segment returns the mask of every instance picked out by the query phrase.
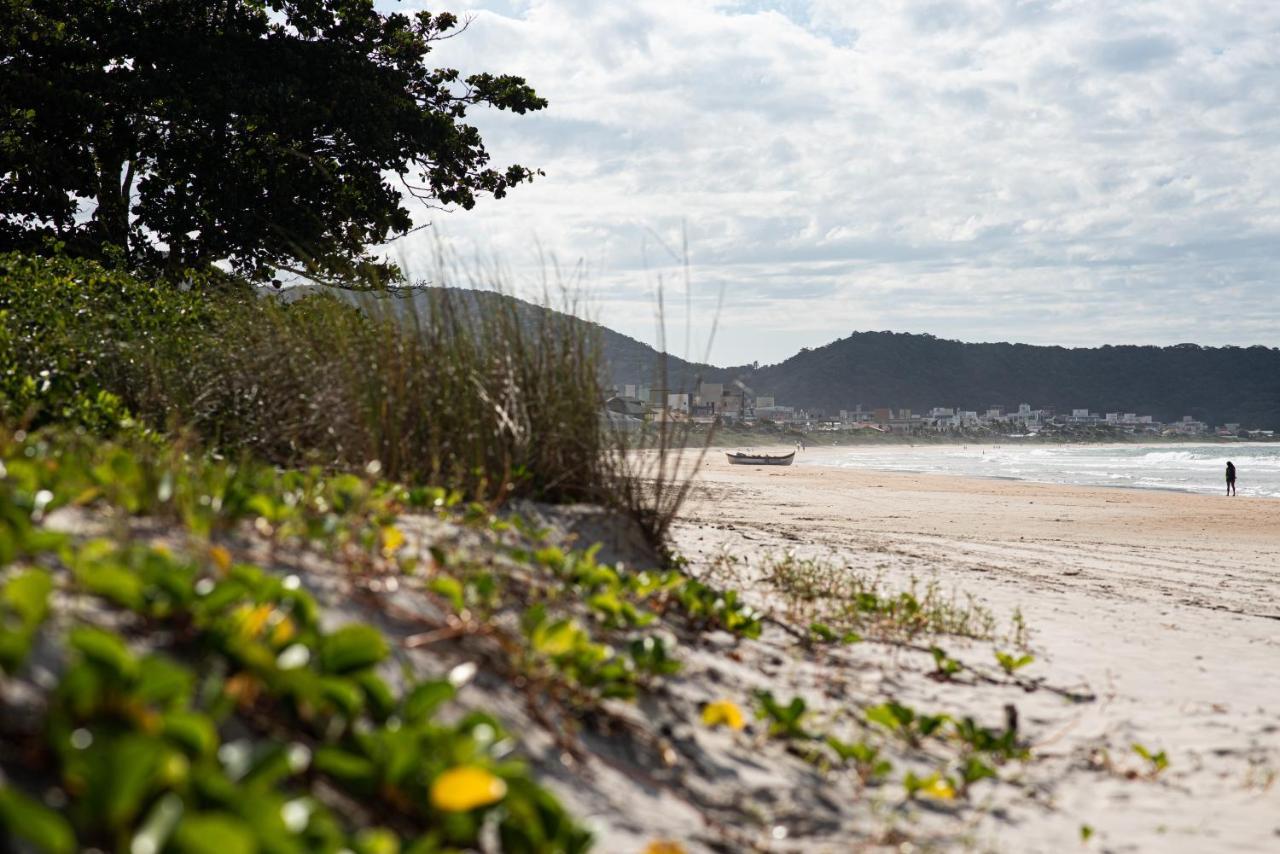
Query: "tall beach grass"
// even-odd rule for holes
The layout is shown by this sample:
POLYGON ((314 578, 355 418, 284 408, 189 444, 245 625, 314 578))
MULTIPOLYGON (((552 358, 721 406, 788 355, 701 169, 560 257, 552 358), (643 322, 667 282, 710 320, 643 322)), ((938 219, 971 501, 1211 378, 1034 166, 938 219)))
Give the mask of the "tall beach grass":
POLYGON ((554 309, 548 296, 539 307, 505 296, 496 275, 483 283, 484 270, 460 283, 490 289, 419 287, 361 293, 295 292, 284 300, 223 280, 200 280, 182 288, 146 281, 81 260, 0 256, 0 393, 7 422, 34 424, 79 418, 94 430, 123 412, 152 429, 189 433, 222 454, 245 453, 281 466, 318 465, 340 471, 375 467, 385 478, 459 488, 468 498, 496 504, 511 496, 551 501, 590 501, 626 510, 657 540, 663 536, 684 494, 665 458, 676 445, 670 423, 656 427, 660 466, 632 453, 638 439, 612 428, 603 413, 608 381, 599 339, 590 326, 554 309))

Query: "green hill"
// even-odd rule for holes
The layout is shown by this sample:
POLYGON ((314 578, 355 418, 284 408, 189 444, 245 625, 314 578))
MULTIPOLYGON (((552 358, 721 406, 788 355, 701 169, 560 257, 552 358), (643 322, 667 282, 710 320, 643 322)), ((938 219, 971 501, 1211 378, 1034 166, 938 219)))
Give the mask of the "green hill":
MULTIPOLYGON (((1012 409, 1023 403, 1065 411, 1083 407, 1095 412, 1135 412, 1169 422, 1187 415, 1212 424, 1235 422, 1249 427, 1280 428, 1280 349, 1264 347, 1203 347, 1192 343, 1165 347, 1127 345, 1080 348, 1001 343, 967 343, 918 334, 883 332, 857 332, 819 348, 805 349, 781 363, 763 366, 718 367, 666 356, 665 386, 673 391, 694 390, 699 381, 742 383, 757 394, 773 395, 780 404, 834 412, 861 406, 907 408, 920 412, 936 406, 983 410, 994 405, 1012 409)), ((656 348, 599 324, 557 313, 567 324, 586 324, 601 341, 613 384, 664 385, 662 358, 656 348)), ((491 292, 453 289, 482 310, 490 301, 516 299, 491 292)), ((530 317, 550 310, 525 301, 515 300, 530 317)), ((424 298, 400 298, 406 309, 426 310, 424 298)))

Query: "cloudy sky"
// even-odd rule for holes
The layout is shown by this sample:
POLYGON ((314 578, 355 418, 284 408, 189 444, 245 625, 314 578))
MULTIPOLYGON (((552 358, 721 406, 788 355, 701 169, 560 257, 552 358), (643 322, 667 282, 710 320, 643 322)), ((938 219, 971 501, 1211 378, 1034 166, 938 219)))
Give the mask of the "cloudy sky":
POLYGON ((524 75, 551 103, 545 112, 523 116, 475 115, 496 162, 541 167, 547 176, 470 212, 423 214, 433 227, 398 242, 396 251, 419 270, 436 235, 463 254, 499 260, 518 282, 531 282, 550 256, 566 271, 583 265, 591 312, 599 321, 646 341, 655 340, 655 289, 663 284, 671 350, 701 358, 721 292, 725 296, 710 359, 719 364, 775 361, 862 329, 925 332, 948 338, 1087 346, 1108 343, 1280 344, 1280 2, 1273 0, 790 0, 738 2, 703 0, 474 0, 453 10, 473 18, 470 29, 432 55, 441 65, 524 75), (687 328, 681 236, 687 236, 693 325, 687 328))

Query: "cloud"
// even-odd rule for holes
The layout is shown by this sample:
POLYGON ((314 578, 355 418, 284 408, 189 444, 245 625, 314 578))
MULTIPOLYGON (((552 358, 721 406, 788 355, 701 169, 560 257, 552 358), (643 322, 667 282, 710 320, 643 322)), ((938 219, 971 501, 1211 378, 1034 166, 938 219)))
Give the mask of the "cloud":
POLYGON ((771 361, 863 328, 893 328, 969 339, 1081 345, 1124 342, 1279 343, 1280 172, 1280 5, 1266 0, 1107 3, 1099 0, 928 0, 598 3, 587 0, 475 1, 471 29, 432 55, 442 64, 525 75, 552 106, 530 116, 475 115, 495 160, 542 167, 547 177, 469 212, 422 214, 435 227, 396 244, 409 259, 425 256, 434 237, 501 258, 517 278, 536 278, 540 250, 568 266, 582 259, 592 271, 594 307, 600 321, 653 341, 652 295, 658 280, 678 291, 682 270, 662 244, 678 249, 686 232, 692 266, 695 334, 706 334, 721 288, 726 298, 713 356, 719 362, 771 361))

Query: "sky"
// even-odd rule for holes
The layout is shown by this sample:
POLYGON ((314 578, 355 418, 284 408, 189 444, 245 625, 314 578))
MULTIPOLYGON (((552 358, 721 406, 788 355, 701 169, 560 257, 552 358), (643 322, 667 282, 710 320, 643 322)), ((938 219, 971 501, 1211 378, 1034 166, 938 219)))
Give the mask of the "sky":
MULTIPOLYGON (((391 244, 393 254, 423 276, 437 244, 477 267, 500 267, 518 293, 558 275, 583 290, 583 312, 614 329, 655 344, 660 290, 669 351, 718 364, 772 363, 863 329, 920 332, 959 340, 1090 346, 1112 343, 1280 345, 1280 4, 1275 0, 792 0, 737 2, 706 0, 476 0, 450 9, 472 20, 466 33, 439 45, 430 61, 464 71, 522 74, 551 105, 521 117, 490 110, 472 113, 497 166, 517 162, 547 173, 500 200, 484 199, 471 211, 419 211, 426 228, 391 244)), ((379 4, 413 10, 424 3, 379 4)))

